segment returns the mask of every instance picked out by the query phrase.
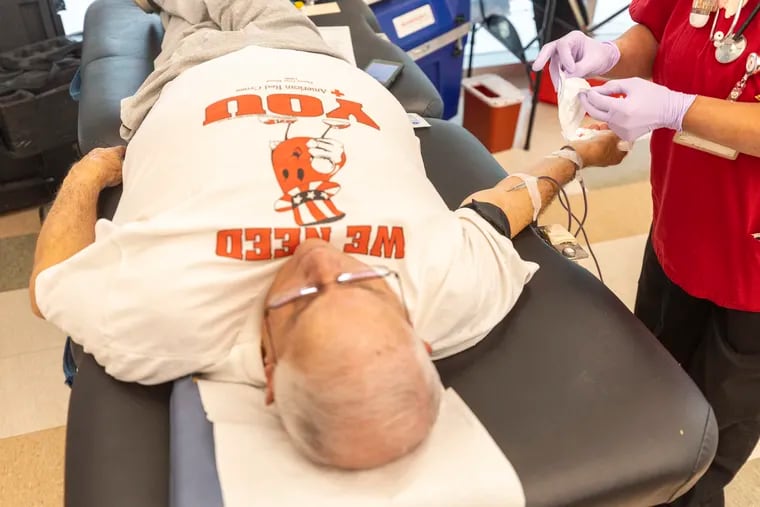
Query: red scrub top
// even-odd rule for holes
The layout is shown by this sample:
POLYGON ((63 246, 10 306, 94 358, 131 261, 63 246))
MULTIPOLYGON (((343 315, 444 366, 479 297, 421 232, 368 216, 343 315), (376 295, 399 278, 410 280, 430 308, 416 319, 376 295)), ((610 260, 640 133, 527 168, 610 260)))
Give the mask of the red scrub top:
MULTIPOLYGON (((740 154, 737 160, 731 161, 673 143, 674 131, 661 128, 653 133, 651 144, 652 163, 651 176, 653 203, 653 247, 667 276, 692 296, 709 300, 723 307, 760 313, 760 241, 751 236, 760 232, 760 158, 740 154)), ((744 72, 747 55, 752 51, 760 53, 760 16, 747 28, 748 50, 735 62, 727 65, 716 62, 714 45, 709 39, 712 21, 699 30, 688 23, 692 0, 633 0, 630 11, 633 20, 650 29, 660 44, 653 71, 653 81, 675 91, 725 99, 744 72)), ((739 101, 757 103, 760 121, 760 75, 752 77, 739 101)), ((750 0, 741 15, 739 26, 747 19, 758 0, 750 0)), ((723 10, 716 30, 728 31, 732 19, 725 19, 723 10)))

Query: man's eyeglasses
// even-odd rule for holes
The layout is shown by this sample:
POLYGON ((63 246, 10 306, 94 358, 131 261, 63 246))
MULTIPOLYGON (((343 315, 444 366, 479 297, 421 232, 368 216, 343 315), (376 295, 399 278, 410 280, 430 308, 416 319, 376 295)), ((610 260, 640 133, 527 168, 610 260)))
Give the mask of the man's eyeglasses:
POLYGON ((352 272, 345 272, 338 274, 334 280, 318 284, 311 285, 277 294, 270 298, 265 307, 264 318, 267 333, 269 337, 270 350, 273 356, 273 362, 277 362, 269 321, 269 316, 272 311, 283 307, 299 300, 315 298, 330 285, 346 286, 381 279, 385 280, 400 299, 405 313, 406 319, 409 320, 409 314, 399 274, 384 266, 371 266, 367 268, 352 272))

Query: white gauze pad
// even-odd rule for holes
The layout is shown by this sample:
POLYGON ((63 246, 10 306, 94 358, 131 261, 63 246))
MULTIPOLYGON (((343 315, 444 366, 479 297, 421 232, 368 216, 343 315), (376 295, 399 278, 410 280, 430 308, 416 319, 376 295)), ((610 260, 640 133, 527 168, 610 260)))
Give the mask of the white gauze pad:
POLYGON ((581 78, 565 78, 563 75, 560 80, 560 85, 558 95, 558 113, 563 136, 568 141, 579 140, 577 132, 581 125, 586 113, 582 106, 578 96, 581 91, 590 89, 589 83, 585 80, 581 78))

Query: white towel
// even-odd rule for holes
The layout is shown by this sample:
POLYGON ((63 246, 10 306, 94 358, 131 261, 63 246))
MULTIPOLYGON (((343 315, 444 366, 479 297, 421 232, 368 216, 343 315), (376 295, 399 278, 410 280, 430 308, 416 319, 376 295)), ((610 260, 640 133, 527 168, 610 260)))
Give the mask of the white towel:
POLYGON ((293 447, 274 409, 265 405, 263 391, 249 386, 200 380, 198 384, 205 411, 214 428, 216 461, 225 507, 248 507, 252 504, 282 507, 508 507, 523 507, 525 503, 524 492, 514 469, 476 417, 454 391, 448 389, 444 394, 439 418, 426 442, 410 455, 378 469, 356 472, 351 472, 316 466, 305 458, 293 447))
MULTIPOLYGON (((357 65, 349 26, 327 26, 325 27, 318 27, 320 34, 327 45, 348 62, 355 66, 357 65)), ((327 4, 317 4, 314 6, 329 5, 327 4)))

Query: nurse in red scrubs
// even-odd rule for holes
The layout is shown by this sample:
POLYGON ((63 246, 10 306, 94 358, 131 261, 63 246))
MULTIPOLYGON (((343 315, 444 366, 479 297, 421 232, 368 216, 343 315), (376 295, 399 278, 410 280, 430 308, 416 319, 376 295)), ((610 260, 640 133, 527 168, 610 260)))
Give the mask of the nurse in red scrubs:
POLYGON ((567 77, 605 76, 614 80, 583 95, 582 102, 591 116, 607 123, 622 138, 631 141, 651 131, 653 222, 640 277, 635 312, 701 388, 715 411, 720 431, 717 455, 710 468, 692 490, 673 504, 692 506, 724 506, 723 490, 754 450, 760 434, 760 157, 760 57, 760 0, 633 0, 629 13, 637 24, 617 41, 601 43, 576 31, 544 47, 533 68, 540 69, 550 60, 554 80, 563 72, 567 77))

